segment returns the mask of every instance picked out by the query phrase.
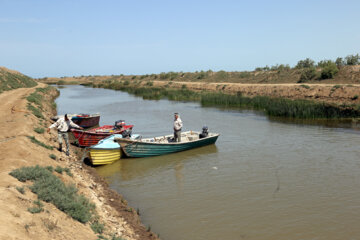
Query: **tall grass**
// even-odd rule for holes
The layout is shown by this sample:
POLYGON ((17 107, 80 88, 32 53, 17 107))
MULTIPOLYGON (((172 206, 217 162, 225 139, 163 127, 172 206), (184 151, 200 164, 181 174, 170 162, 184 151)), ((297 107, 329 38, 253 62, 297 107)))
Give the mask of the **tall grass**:
POLYGON ((33 186, 30 186, 30 190, 36 194, 40 200, 54 204, 58 209, 64 212, 76 220, 82 223, 88 222, 92 217, 94 213, 95 205, 89 202, 89 200, 82 195, 79 195, 75 186, 73 185, 66 185, 57 177, 50 172, 50 171, 43 167, 37 165, 34 167, 23 167, 10 172, 10 175, 18 179, 19 181, 23 182, 30 180, 34 182, 33 186))
POLYGON ((292 100, 280 98, 272 98, 264 96, 258 96, 251 98, 242 96, 241 94, 237 95, 231 95, 220 93, 208 93, 202 95, 201 102, 202 106, 223 106, 227 107, 250 108, 257 110, 264 110, 267 115, 272 116, 309 119, 322 118, 346 118, 359 117, 360 113, 359 109, 352 108, 345 106, 336 106, 325 103, 319 103, 307 100, 292 100))
POLYGON ((279 98, 273 98, 265 96, 247 97, 243 96, 240 94, 233 95, 216 92, 198 92, 189 90, 186 88, 177 89, 156 87, 145 87, 125 86, 118 82, 109 82, 107 83, 100 83, 95 87, 107 88, 124 91, 137 96, 141 96, 145 99, 159 100, 164 98, 176 101, 199 101, 204 106, 215 106, 237 108, 248 108, 256 110, 264 111, 267 115, 272 116, 309 119, 326 118, 347 118, 360 117, 360 109, 355 107, 342 105, 342 106, 333 105, 325 103, 321 103, 308 100, 294 100, 279 98))

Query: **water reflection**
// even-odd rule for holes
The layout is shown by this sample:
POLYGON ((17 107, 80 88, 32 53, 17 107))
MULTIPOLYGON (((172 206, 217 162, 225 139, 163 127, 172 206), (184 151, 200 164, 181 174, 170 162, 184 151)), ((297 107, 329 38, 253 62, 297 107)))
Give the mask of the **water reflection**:
POLYGON ((96 168, 99 174, 104 177, 107 178, 111 177, 111 181, 124 181, 131 180, 134 178, 140 178, 147 175, 151 174, 155 174, 159 169, 170 168, 174 169, 176 177, 180 182, 183 178, 183 174, 181 173, 184 163, 189 160, 196 161, 196 159, 210 157, 218 152, 216 145, 210 145, 187 151, 171 154, 153 157, 145 158, 122 158, 121 160, 109 165, 100 166, 96 168))

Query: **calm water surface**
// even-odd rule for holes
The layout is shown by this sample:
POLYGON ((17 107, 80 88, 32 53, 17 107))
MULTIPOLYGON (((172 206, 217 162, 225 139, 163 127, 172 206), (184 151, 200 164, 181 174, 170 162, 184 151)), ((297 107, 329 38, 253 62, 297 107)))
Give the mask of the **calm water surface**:
POLYGON ((337 128, 320 125, 304 125, 270 120, 265 116, 249 111, 228 111, 215 108, 203 108, 197 103, 172 102, 167 100, 149 101, 118 91, 88 88, 80 86, 69 86, 62 89, 60 97, 56 100, 59 114, 67 113, 101 113, 101 124, 113 124, 115 120, 125 119, 127 123, 135 125, 134 132, 147 137, 164 135, 172 132, 173 112, 179 112, 184 123, 184 130, 201 130, 202 125, 208 125, 210 130, 222 134, 215 145, 175 154, 158 157, 138 159, 123 159, 113 164, 96 168, 99 174, 107 179, 111 187, 123 195, 132 207, 139 208, 143 222, 147 225, 163 239, 176 240, 204 239, 208 240, 265 239, 283 240, 296 239, 360 239, 360 146, 360 131, 353 128, 337 128))

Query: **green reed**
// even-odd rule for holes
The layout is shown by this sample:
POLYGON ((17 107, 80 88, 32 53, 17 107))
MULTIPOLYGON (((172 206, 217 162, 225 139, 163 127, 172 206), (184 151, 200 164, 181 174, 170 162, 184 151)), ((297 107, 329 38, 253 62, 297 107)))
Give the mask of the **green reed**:
POLYGON ((336 118, 349 118, 360 117, 360 111, 359 106, 334 105, 326 103, 307 100, 293 100, 281 98, 273 98, 265 96, 246 97, 239 93, 235 95, 227 94, 220 92, 198 92, 189 90, 186 88, 177 89, 161 87, 139 87, 128 85, 124 86, 121 82, 112 82, 110 83, 101 83, 95 86, 96 87, 125 91, 136 96, 140 96, 144 99, 149 99, 153 100, 166 99, 176 101, 199 101, 202 106, 216 106, 234 108, 245 108, 263 111, 270 116, 293 118, 312 119, 327 118, 325 119, 336 118))

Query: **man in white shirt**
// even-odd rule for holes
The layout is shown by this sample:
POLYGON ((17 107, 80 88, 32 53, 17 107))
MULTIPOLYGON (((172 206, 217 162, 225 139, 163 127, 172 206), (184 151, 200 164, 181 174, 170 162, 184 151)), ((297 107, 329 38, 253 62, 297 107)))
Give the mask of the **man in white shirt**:
POLYGON ((66 147, 67 148, 66 155, 69 156, 69 147, 68 132, 70 128, 71 127, 76 128, 83 129, 83 128, 72 122, 72 120, 67 117, 67 113, 66 115, 65 113, 64 118, 60 118, 53 124, 47 129, 47 132, 50 132, 50 129, 56 127, 58 131, 58 135, 59 147, 58 149, 61 153, 62 149, 62 139, 66 140, 65 141, 66 147))
POLYGON ((183 126, 182 119, 181 121, 180 117, 178 113, 175 113, 174 116, 175 117, 174 122, 174 140, 178 142, 181 142, 181 131, 183 126))

